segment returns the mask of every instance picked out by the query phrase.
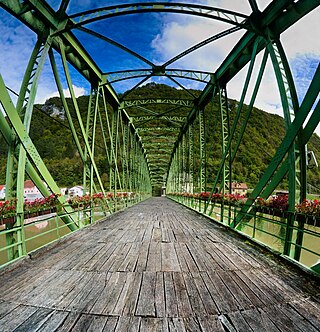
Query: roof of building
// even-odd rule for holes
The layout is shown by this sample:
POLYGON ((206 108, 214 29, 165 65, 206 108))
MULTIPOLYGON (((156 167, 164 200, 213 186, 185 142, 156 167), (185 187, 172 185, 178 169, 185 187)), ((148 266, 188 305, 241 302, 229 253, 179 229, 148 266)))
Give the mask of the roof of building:
POLYGON ((233 189, 248 189, 247 185, 245 184, 247 183, 237 182, 232 182, 231 187, 233 189))
POLYGON ((5 189, 5 185, 0 185, 0 189, 1 191, 4 187, 5 189))
POLYGON ((26 180, 24 183, 24 188, 34 188, 35 186, 35 184, 30 180, 26 180))

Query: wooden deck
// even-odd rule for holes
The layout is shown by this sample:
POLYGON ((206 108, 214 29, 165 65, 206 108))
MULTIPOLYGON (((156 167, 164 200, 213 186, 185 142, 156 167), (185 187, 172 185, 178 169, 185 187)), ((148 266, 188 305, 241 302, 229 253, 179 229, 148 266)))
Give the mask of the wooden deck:
POLYGON ((181 331, 267 331, 303 331, 307 332, 320 331, 320 288, 317 280, 309 278, 282 264, 223 228, 214 224, 205 218, 165 198, 152 198, 91 227, 72 234, 47 250, 33 256, 0 276, 0 331, 7 331, 181 331))

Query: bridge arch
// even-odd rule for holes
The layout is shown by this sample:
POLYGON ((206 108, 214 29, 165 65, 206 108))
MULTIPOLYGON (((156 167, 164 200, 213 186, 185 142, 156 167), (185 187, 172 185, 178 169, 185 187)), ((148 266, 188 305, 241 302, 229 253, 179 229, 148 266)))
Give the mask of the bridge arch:
MULTIPOLYGON (((55 171, 36 145, 32 136, 32 121, 34 117, 36 97, 46 63, 50 63, 51 76, 59 93, 60 105, 65 119, 55 119, 67 126, 78 162, 82 165, 81 176, 85 192, 91 195, 100 192, 105 196, 112 193, 113 200, 106 201, 105 207, 109 214, 117 208, 115 196, 119 193, 136 192, 140 200, 150 196, 153 187, 167 185, 167 193, 194 194, 209 191, 208 200, 197 207, 203 212, 210 215, 215 207, 210 203, 214 193, 229 194, 234 178, 233 168, 240 153, 240 147, 247 132, 247 126, 255 111, 254 106, 270 63, 274 74, 284 116, 285 131, 281 141, 268 160, 268 165, 257 177, 248 200, 234 216, 226 219, 231 227, 240 227, 254 210, 258 198, 267 199, 283 180, 289 192, 288 233, 283 253, 300 259, 301 238, 294 246, 291 242, 295 205, 307 198, 307 145, 319 121, 319 67, 315 70, 307 90, 299 101, 291 69, 280 37, 301 19, 319 7, 319 1, 272 1, 261 12, 255 0, 248 0, 249 14, 242 14, 235 11, 197 4, 156 2, 109 6, 69 15, 67 8, 71 1, 62 0, 58 11, 51 8, 48 2, 43 0, 34 1, 3 0, 0 5, 2 10, 36 34, 36 41, 23 77, 17 103, 13 102, 12 90, 1 76, 0 85, 0 127, 2 138, 7 147, 5 164, 6 199, 17 200, 15 223, 6 227, 10 259, 25 255, 27 249, 23 239, 24 215, 23 189, 26 176, 32 180, 44 196, 56 195, 61 219, 72 231, 85 225, 75 217, 73 205, 60 194, 59 184, 53 175, 55 171), (142 52, 136 52, 109 37, 107 33, 88 29, 86 25, 118 16, 127 16, 151 12, 184 14, 207 18, 227 24, 229 28, 217 33, 159 64, 146 58, 142 52), (182 68, 171 69, 172 64, 203 47, 240 31, 244 32, 218 66, 205 71, 182 68), (93 59, 96 54, 91 54, 75 31, 97 37, 151 68, 134 68, 104 71, 93 59), (159 95, 138 98, 134 95, 152 78, 168 79, 180 95, 179 100, 166 95, 168 90, 160 85, 154 89, 159 95), (78 75, 87 80, 90 92, 84 108, 76 96, 75 85, 78 75), (229 98, 231 83, 245 70, 239 101, 235 102, 229 98), (124 91, 116 91, 114 83, 123 84, 131 79, 137 83, 124 91), (210 169, 208 155, 213 151, 219 151, 220 159, 210 169), (202 82, 203 89, 195 91, 189 87, 190 81, 202 82), (208 132, 211 127, 220 132, 219 141, 214 147, 214 133, 208 132), (66 96, 65 87, 70 97, 66 96)), ((221 204, 221 216, 225 207, 221 204)), ((91 215, 88 222, 94 222, 91 215)))

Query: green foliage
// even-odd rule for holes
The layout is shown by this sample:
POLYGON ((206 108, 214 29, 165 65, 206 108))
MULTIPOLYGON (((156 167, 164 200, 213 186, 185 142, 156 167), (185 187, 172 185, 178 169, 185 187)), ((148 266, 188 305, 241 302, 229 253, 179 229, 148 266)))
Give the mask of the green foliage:
MULTIPOLYGON (((35 105, 31 123, 30 136, 52 175, 59 185, 68 187, 82 183, 83 175, 83 164, 71 134, 62 104, 57 96, 46 101, 45 105, 35 105)), ((254 108, 248 121, 244 136, 237 151, 232 167, 233 180, 247 183, 249 187, 253 187, 260 179, 285 134, 284 120, 278 115, 270 114, 254 108)), ((209 104, 205 111, 207 170, 206 169, 208 186, 213 183, 220 164, 222 150, 221 137, 220 118, 217 101, 212 108, 209 104)), ((145 98, 186 99, 192 99, 189 93, 183 90, 173 88, 163 84, 149 83, 124 96, 124 100, 131 100, 145 98)), ((130 116, 147 116, 156 113, 171 116, 187 116, 191 108, 165 104, 156 104, 143 107, 130 108, 126 110, 130 116)), ((140 132, 140 137, 143 142, 154 144, 153 150, 157 150, 162 143, 167 142, 168 152, 163 148, 161 154, 170 156, 178 132, 163 131, 140 132)), ((103 137, 100 125, 96 126, 95 160, 102 180, 107 186, 109 179, 109 164, 104 147, 103 137)), ((6 163, 8 147, 0 134, 0 184, 5 183, 6 163)), ((194 165, 195 173, 199 174, 200 165, 199 160, 199 122, 195 119, 194 126, 194 149, 196 158, 194 165)), ((107 123, 107 118, 111 121, 112 113, 109 109, 105 112, 103 102, 100 98, 100 106, 107 145, 110 150, 110 142, 107 123)), ((146 127, 153 128, 162 128, 180 126, 169 121, 157 118, 142 124, 146 127)), ((308 171, 308 181, 315 189, 320 188, 320 169, 313 169, 308 171)), ((85 127, 88 106, 89 96, 78 97, 78 103, 82 119, 85 127)), ((313 150, 320 163, 320 138, 314 134, 308 144, 308 150, 313 150)), ((236 100, 229 100, 230 127, 232 127, 238 104, 236 100)), ((236 141, 244 122, 244 115, 248 107, 244 105, 238 126, 235 131, 234 142, 236 141)), ((165 170, 169 161, 160 161, 156 155, 151 161, 157 169, 165 170)), ((76 119, 76 114, 70 99, 67 100, 76 130, 80 134, 80 128, 76 119)), ((200 91, 191 90, 190 92, 196 97, 200 95, 200 91)), ((118 166, 120 173, 123 166, 119 160, 118 166)), ((84 142, 80 138, 80 144, 84 150, 84 142)), ((281 184, 285 188, 287 179, 281 184)), ((235 150, 235 142, 231 150, 235 150)))

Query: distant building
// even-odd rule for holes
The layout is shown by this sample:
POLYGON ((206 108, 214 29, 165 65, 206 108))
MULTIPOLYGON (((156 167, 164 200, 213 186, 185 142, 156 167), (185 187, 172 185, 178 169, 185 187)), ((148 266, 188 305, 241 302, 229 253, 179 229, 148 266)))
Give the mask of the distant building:
POLYGON ((43 196, 39 190, 31 180, 26 180, 24 183, 24 198, 29 201, 33 201, 37 199, 43 198, 43 196))
POLYGON ((68 188, 64 187, 65 188, 60 188, 60 192, 62 196, 69 194, 68 193, 68 188))
POLYGON ((68 191, 68 195, 70 198, 78 196, 83 196, 84 193, 83 186, 75 186, 71 188, 68 191))
POLYGON ((246 195, 248 188, 246 184, 241 182, 232 182, 231 187, 231 194, 233 194, 246 195))
POLYGON ((0 185, 0 198, 1 200, 5 199, 5 190, 6 186, 4 185, 0 185))
MULTIPOLYGON (((36 199, 44 198, 43 197, 43 196, 39 190, 31 180, 26 180, 24 183, 24 199, 29 201, 33 201, 36 199)), ((0 185, 0 199, 5 199, 5 195, 6 187, 5 185, 0 185)))

